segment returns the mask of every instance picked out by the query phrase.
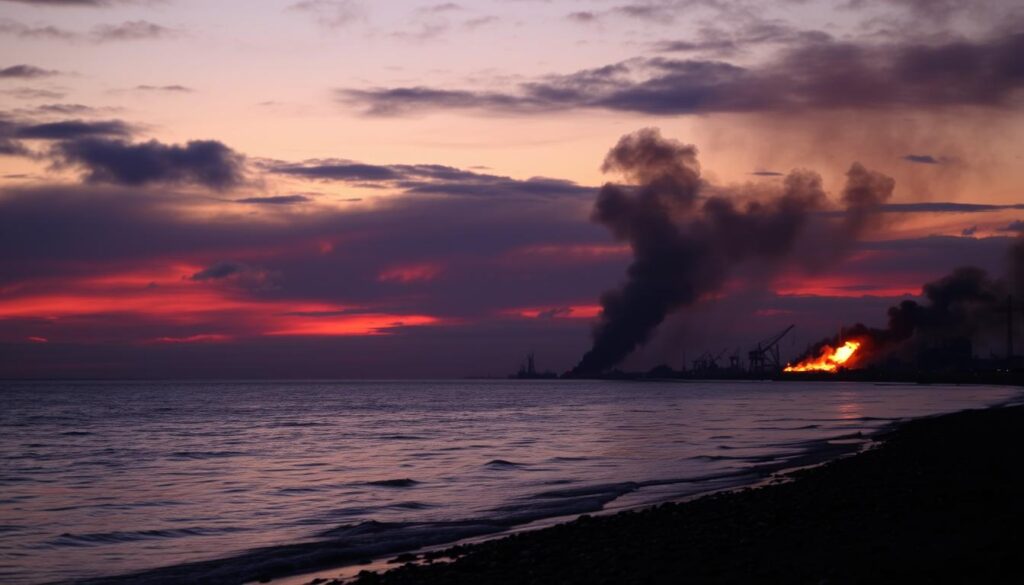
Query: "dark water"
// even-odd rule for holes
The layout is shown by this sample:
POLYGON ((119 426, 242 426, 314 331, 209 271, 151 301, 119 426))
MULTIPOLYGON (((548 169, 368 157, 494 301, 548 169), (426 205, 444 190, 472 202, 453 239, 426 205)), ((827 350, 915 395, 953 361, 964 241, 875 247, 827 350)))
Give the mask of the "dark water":
POLYGON ((1016 397, 1018 390, 998 387, 880 386, 857 384, 548 382, 460 381, 452 382, 0 383, 0 582, 17 585, 116 574, 228 555, 258 547, 314 540, 369 520, 413 523, 503 517, 517 521, 655 502, 752 480, 742 472, 760 464, 793 458, 825 439, 871 431, 893 420, 988 405, 1016 397), (697 483, 690 480, 708 475, 719 479, 697 483))

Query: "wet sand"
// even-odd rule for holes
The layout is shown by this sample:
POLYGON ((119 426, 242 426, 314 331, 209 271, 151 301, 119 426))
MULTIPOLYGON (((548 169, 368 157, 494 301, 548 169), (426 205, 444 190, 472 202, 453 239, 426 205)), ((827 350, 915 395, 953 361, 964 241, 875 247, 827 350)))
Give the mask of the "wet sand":
MULTIPOLYGON (((345 582, 395 584, 758 583, 1024 583, 1024 464, 1024 407, 1016 406, 964 412, 910 422, 884 434, 880 445, 860 454, 790 474, 789 481, 608 516, 586 517, 550 528, 422 555, 403 555, 389 572, 364 572, 345 582)), ((317 583, 341 583, 336 580, 317 579, 317 583)))

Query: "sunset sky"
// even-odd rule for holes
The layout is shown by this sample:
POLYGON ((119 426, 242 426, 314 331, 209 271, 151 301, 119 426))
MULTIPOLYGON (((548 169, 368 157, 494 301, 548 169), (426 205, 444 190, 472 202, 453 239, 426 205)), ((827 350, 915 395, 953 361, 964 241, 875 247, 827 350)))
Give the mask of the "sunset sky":
MULTIPOLYGON (((748 202, 782 193, 790 171, 817 173, 829 201, 811 216, 824 227, 834 214, 854 163, 895 180, 895 189, 851 245, 825 262, 737 262, 721 286, 668 318, 624 367, 644 368, 713 350, 746 348, 794 322, 797 332, 782 349, 789 357, 846 323, 882 324, 886 308, 957 266, 971 264, 1001 275, 1006 248, 1024 227, 1024 7, 1014 0, 773 0, 461 0, 457 2, 335 0, 0 0, 0 377, 127 377, 192 378, 449 377, 508 374, 531 349, 542 367, 564 372, 588 349, 602 293, 621 284, 632 256, 630 244, 590 217, 600 185, 632 183, 628 170, 601 164, 620 138, 647 127, 696 150, 701 196, 748 202)), ((792 255, 816 256, 798 242, 792 255)))

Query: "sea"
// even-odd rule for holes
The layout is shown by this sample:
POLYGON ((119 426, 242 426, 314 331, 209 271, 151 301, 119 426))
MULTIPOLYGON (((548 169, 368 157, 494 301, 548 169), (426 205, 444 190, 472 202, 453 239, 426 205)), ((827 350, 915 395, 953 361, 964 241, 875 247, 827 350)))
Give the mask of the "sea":
POLYGON ((899 420, 1017 401, 1021 390, 1006 387, 793 382, 639 382, 532 380, 460 380, 454 381, 0 382, 0 582, 11 585, 78 581, 235 556, 247 563, 303 543, 327 541, 350 548, 355 556, 387 555, 418 544, 436 544, 555 521, 583 513, 606 513, 764 481, 765 472, 806 464, 814 453, 832 456, 867 445, 871 434, 899 420))

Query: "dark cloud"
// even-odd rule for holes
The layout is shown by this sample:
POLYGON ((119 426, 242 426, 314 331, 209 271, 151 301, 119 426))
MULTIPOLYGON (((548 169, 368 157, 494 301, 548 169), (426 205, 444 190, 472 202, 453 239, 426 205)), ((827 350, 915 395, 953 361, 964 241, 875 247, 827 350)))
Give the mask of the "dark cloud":
POLYGON ((0 2, 4 2, 31 5, 43 7, 66 7, 70 8, 81 7, 90 7, 97 8, 114 6, 119 5, 154 5, 166 2, 168 0, 0 0, 0 2))
POLYGON ((390 167, 349 162, 314 162, 310 164, 288 164, 271 166, 268 170, 274 173, 319 180, 354 181, 373 181, 394 180, 401 176, 400 172, 390 167))
POLYGON ((0 116, 0 154, 5 155, 20 155, 26 152, 25 147, 19 142, 13 138, 17 126, 15 122, 3 116, 0 116))
POLYGON ((611 256, 610 261, 573 263, 550 254, 535 255, 528 251, 535 246, 607 245, 607 236, 597 227, 578 219, 585 208, 580 201, 546 197, 524 199, 388 197, 372 206, 337 209, 325 205, 311 214, 289 205, 267 206, 259 220, 248 214, 204 213, 211 200, 163 188, 145 189, 102 186, 6 188, 0 198, 0 285, 53 274, 90 276, 100 271, 135 265, 152 267, 154 259, 182 259, 210 267, 226 259, 286 275, 288 284, 276 293, 284 298, 376 305, 386 304, 430 314, 485 315, 507 307, 529 306, 548 307, 588 301, 593 292, 622 269, 620 258, 611 256), (384 269, 427 262, 445 266, 445 278, 428 284, 435 293, 415 300, 395 296, 394 285, 377 279, 384 269), (325 253, 321 242, 339 242, 336 248, 325 253), (481 269, 492 275, 487 279, 479 279, 481 269))
POLYGON ((87 181, 95 183, 109 183, 138 186, 153 183, 176 184, 194 184, 221 190, 237 186, 244 182, 244 157, 218 141, 191 141, 184 145, 167 145, 154 140, 143 143, 129 143, 124 141, 101 138, 79 138, 58 143, 54 148, 54 153, 62 164, 77 166, 85 169, 87 181))
POLYGON ((759 171, 754 171, 749 174, 756 176, 771 177, 777 177, 784 176, 784 173, 773 171, 768 171, 763 170, 759 171))
POLYGON ((366 186, 387 186, 413 194, 501 196, 576 196, 592 194, 593 190, 565 180, 540 177, 519 180, 508 177, 474 172, 442 165, 423 164, 415 165, 374 165, 338 160, 313 160, 302 164, 272 163, 264 166, 269 172, 316 180, 349 182, 366 186))
POLYGON ((73 7, 75 6, 84 7, 93 6, 91 7, 107 6, 117 4, 150 4, 159 0, 0 0, 0 2, 6 2, 26 4, 41 6, 65 6, 73 7))
POLYGON ((14 137, 21 139, 56 140, 66 140, 87 137, 129 137, 133 132, 132 128, 124 122, 117 120, 91 122, 79 120, 64 121, 25 125, 18 127, 14 132, 14 137))
POLYGON ((41 99, 62 99, 66 94, 56 91, 33 88, 15 88, 17 89, 3 91, 2 93, 13 96, 18 99, 30 100, 41 99))
POLYGON ((588 24, 596 21, 600 18, 597 13, 590 11, 576 11, 578 12, 573 12, 567 15, 566 19, 579 23, 584 23, 588 24))
POLYGON ((96 113, 98 109, 81 104, 45 104, 34 108, 35 112, 43 114, 75 115, 79 115, 96 113))
POLYGON ((365 105, 369 114, 386 115, 398 114, 424 106, 454 109, 473 109, 478 108, 514 112, 541 112, 571 107, 568 102, 586 100, 588 93, 612 91, 627 81, 634 68, 641 66, 641 59, 580 71, 570 75, 553 77, 538 81, 521 84, 522 93, 517 95, 494 92, 477 92, 457 90, 443 90, 421 87, 368 90, 339 90, 336 95, 340 101, 365 105))
POLYGON ((23 144, 15 140, 8 138, 0 137, 0 156, 27 156, 31 153, 23 144))
POLYGON ((57 71, 48 70, 30 65, 21 64, 19 65, 14 65, 3 68, 0 68, 0 78, 11 79, 11 78, 22 79, 31 79, 52 76, 57 74, 57 71))
POLYGON ((1024 233, 1024 221, 1020 220, 1015 220, 1006 226, 1000 229, 1000 231, 1013 232, 1019 232, 1024 233))
POLYGON ((940 202, 924 202, 920 203, 889 203, 881 207, 881 211, 889 213, 980 213, 1004 210, 1024 209, 1024 204, 1005 204, 1007 205, 940 202))
POLYGON ((467 29, 472 30, 497 23, 501 21, 500 17, 492 16, 483 16, 479 17, 468 19, 462 23, 462 26, 467 29))
POLYGON ((217 280, 226 278, 239 273, 247 269, 244 264, 232 262, 220 262, 192 275, 190 279, 194 281, 217 280))
POLYGON ((349 24, 362 17, 364 10, 362 4, 354 0, 302 0, 288 6, 289 10, 311 14, 320 25, 330 28, 338 28, 349 24))
MULTIPOLYGON (((1012 14, 1013 2, 1005 0, 975 0, 971 2, 963 2, 956 0, 848 0, 844 7, 855 10, 861 10, 868 7, 891 7, 896 9, 898 13, 904 13, 900 19, 920 27, 925 23, 944 25, 956 17, 967 15, 977 17, 981 16, 996 21, 1008 13, 1012 14)), ((892 15, 886 17, 892 20, 892 15)))
POLYGON ((505 197, 533 196, 538 197, 568 197, 589 196, 594 193, 592 188, 577 185, 573 181, 541 177, 535 177, 523 180, 491 175, 478 175, 473 177, 461 179, 456 178, 431 181, 409 180, 400 182, 399 186, 410 194, 424 194, 505 197))
POLYGON ((831 225, 812 226, 814 214, 828 206, 819 175, 798 170, 787 175, 781 193, 771 198, 742 202, 720 195, 705 196, 695 147, 662 138, 656 129, 646 129, 623 137, 607 156, 602 170, 622 173, 635 187, 624 187, 610 183, 601 188, 594 207, 593 220, 607 227, 616 239, 629 244, 634 255, 624 284, 601 295, 602 314, 594 330, 594 344, 573 370, 574 375, 596 375, 616 365, 649 340, 657 327, 672 313, 719 292, 736 269, 746 261, 757 262, 761 268, 781 267, 788 263, 802 264, 826 255, 833 261, 852 246, 860 235, 874 223, 874 210, 892 196, 893 180, 855 163, 849 170, 841 199, 845 208, 838 222, 817 222, 831 225))
POLYGON ((2 19, 0 23, 0 34, 7 34, 26 39, 52 39, 70 41, 86 39, 99 43, 111 41, 128 41, 150 39, 168 38, 178 36, 178 31, 144 20, 128 21, 117 24, 104 24, 95 26, 88 35, 52 26, 31 26, 9 19, 2 19))
POLYGON ((451 25, 446 21, 436 21, 432 22, 419 22, 409 30, 396 31, 390 35, 397 39, 415 42, 421 42, 440 37, 449 31, 451 25))
POLYGON ((502 110, 516 110, 539 109, 543 104, 518 96, 495 93, 437 89, 425 87, 404 87, 398 88, 363 90, 340 90, 336 93, 341 101, 365 106, 368 113, 376 115, 390 115, 420 108, 469 109, 480 108, 502 110))
POLYGON ((978 229, 978 225, 974 225, 969 227, 962 230, 961 235, 964 237, 973 237, 977 233, 978 229))
POLYGON ((73 32, 50 25, 46 26, 29 26, 14 20, 8 19, 2 19, 0 22, 0 34, 8 34, 27 39, 47 39, 72 40, 78 37, 78 34, 73 32))
POLYGON ((167 38, 177 36, 177 31, 145 20, 128 21, 114 25, 99 25, 92 30, 92 38, 98 42, 145 40, 167 38))
POLYGON ((189 93, 193 92, 193 89, 182 85, 174 84, 170 85, 164 85, 160 86, 148 85, 137 85, 134 89, 138 91, 155 92, 189 93))
POLYGON ((284 195, 282 196, 252 197, 235 200, 240 203, 255 204, 282 205, 289 205, 305 203, 313 200, 311 198, 301 195, 284 195))
POLYGON ((657 44, 656 48, 662 52, 675 53, 707 53, 726 56, 740 52, 751 47, 767 45, 811 46, 821 43, 827 43, 833 40, 831 35, 821 31, 800 29, 781 21, 756 19, 732 29, 727 29, 715 26, 703 26, 693 39, 665 41, 657 44))
POLYGON ((266 292, 280 289, 282 278, 280 273, 243 263, 231 261, 219 261, 188 277, 192 282, 221 282, 252 291, 266 292))
POLYGON ((597 108, 653 114, 684 114, 848 108, 882 108, 963 106, 1000 107, 1017 104, 1024 85, 1024 72, 1018 56, 1024 52, 1024 32, 978 41, 955 40, 942 42, 872 45, 853 42, 825 41, 796 45, 763 65, 746 67, 713 60, 634 59, 606 67, 522 83, 515 92, 485 92, 417 87, 340 90, 337 97, 342 101, 363 106, 369 114, 388 115, 419 109, 481 109, 528 113, 580 108, 597 108))
POLYGON ((459 11, 465 9, 459 4, 451 2, 447 2, 445 3, 441 3, 425 7, 418 9, 422 12, 437 13, 459 11))
POLYGON ((0 0, 0 2, 4 2, 26 4, 42 6, 100 6, 110 4, 110 0, 0 0))
POLYGON ((667 24, 674 22, 676 11, 671 5, 654 3, 634 3, 613 7, 611 12, 632 18, 658 23, 667 24))
POLYGON ((40 123, 14 119, 0 116, 0 154, 28 156, 32 153, 19 141, 26 140, 41 140, 54 141, 69 140, 92 137, 129 137, 133 130, 129 125, 119 120, 97 121, 67 120, 54 122, 40 123))
POLYGON ((936 165, 940 164, 940 160, 930 155, 924 155, 908 154, 902 157, 904 161, 920 164, 925 164, 936 165))

